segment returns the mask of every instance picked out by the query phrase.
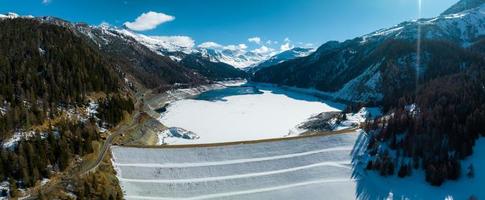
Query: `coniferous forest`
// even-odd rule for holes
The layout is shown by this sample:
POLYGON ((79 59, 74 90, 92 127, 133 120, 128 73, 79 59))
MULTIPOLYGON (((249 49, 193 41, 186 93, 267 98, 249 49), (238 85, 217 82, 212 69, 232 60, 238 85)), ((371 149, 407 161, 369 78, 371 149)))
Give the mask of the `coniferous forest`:
MULTIPOLYGON (((419 86, 415 94, 410 93, 398 99, 389 109, 388 113, 393 113, 372 122, 367 123, 366 128, 371 137, 368 147, 370 154, 377 158, 367 163, 367 169, 377 170, 384 176, 397 174, 401 178, 412 174, 412 170, 421 169, 425 170, 426 181, 433 185, 440 185, 447 180, 456 180, 463 174, 473 173, 473 166, 461 166, 460 161, 471 155, 476 141, 480 136, 485 136, 485 95, 485 62, 482 57, 465 69, 450 75, 439 76, 419 86), (397 157, 391 157, 389 151, 395 151, 397 157), (382 143, 390 148, 382 150, 382 143)), ((475 48, 471 48, 467 53, 474 56, 483 54, 475 48)), ((438 69, 440 64, 436 62, 433 68, 438 69)))
POLYGON ((0 105, 6 109, 6 113, 0 117, 0 129, 1 137, 15 129, 28 127, 41 123, 47 118, 52 118, 58 114, 59 106, 77 105, 84 103, 89 92, 103 92, 108 93, 117 92, 119 79, 111 70, 115 69, 94 49, 87 45, 70 31, 64 28, 31 20, 20 20, 0 21, 0 58, 0 105))
POLYGON ((92 93, 103 93, 108 95, 98 103, 100 108, 96 117, 105 122, 111 127, 116 125, 122 119, 124 112, 132 112, 134 108, 132 99, 121 94, 120 77, 115 71, 116 67, 94 48, 70 30, 66 28, 34 20, 14 19, 12 20, 0 20, 0 74, 0 107, 2 111, 0 115, 0 140, 3 145, 16 132, 33 132, 32 137, 24 138, 7 148, 0 148, 0 181, 10 181, 10 196, 15 197, 19 188, 26 188, 34 186, 37 182, 45 178, 50 178, 53 174, 64 171, 68 167, 78 158, 93 152, 93 141, 100 141, 100 134, 97 130, 97 123, 93 116, 84 121, 63 116, 69 108, 83 108, 87 106, 88 96, 92 93), (34 126, 38 129, 31 130, 34 126))

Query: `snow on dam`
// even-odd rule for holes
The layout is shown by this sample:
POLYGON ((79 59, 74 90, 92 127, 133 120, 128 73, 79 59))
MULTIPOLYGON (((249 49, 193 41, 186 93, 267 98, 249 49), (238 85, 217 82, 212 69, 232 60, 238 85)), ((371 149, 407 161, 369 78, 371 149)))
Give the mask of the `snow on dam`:
POLYGON ((355 193, 356 184, 352 179, 351 154, 358 132, 326 136, 307 137, 267 142, 200 147, 168 148, 147 148, 125 147, 118 146, 112 147, 113 161, 126 199, 309 199, 355 199, 355 193))

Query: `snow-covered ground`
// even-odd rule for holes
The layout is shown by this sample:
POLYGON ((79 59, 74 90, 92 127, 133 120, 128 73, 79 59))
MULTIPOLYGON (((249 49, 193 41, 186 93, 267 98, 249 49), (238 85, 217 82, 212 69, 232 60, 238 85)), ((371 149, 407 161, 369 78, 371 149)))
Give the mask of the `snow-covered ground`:
POLYGON ((0 200, 8 200, 8 193, 10 192, 10 188, 9 183, 8 181, 2 181, 4 182, 0 182, 0 200))
POLYGON ((195 140, 200 139, 198 135, 192 132, 182 129, 183 128, 172 127, 158 133, 158 140, 160 140, 156 143, 159 145, 170 144, 175 144, 181 140, 195 140))
MULTIPOLYGON (((474 154, 462 162, 462 176, 456 181, 447 181, 440 187, 431 186, 429 183, 425 182, 424 170, 413 170, 412 176, 404 178, 398 178, 397 176, 383 177, 379 175, 377 171, 365 171, 361 170, 363 165, 356 167, 356 176, 353 177, 357 179, 357 192, 360 196, 359 199, 399 199, 422 200, 434 199, 447 200, 475 199, 485 199, 485 192, 483 182, 485 179, 485 138, 480 138, 476 143, 474 150, 474 154), (470 178, 466 174, 471 163, 474 169, 474 177, 470 178)), ((354 156, 354 159, 359 160, 359 156, 354 156)))
POLYGON ((207 147, 187 148, 137 148, 116 146, 112 147, 113 161, 121 185, 127 199, 309 199, 355 199, 356 191, 356 184, 351 177, 352 172, 350 155, 356 138, 359 132, 348 134, 293 139, 274 142, 207 147))
POLYGON ((28 139, 33 137, 37 134, 40 134, 41 138, 45 138, 47 134, 43 132, 41 133, 37 133, 33 131, 28 131, 18 130, 14 132, 14 133, 10 138, 5 140, 3 143, 3 148, 7 148, 8 149, 13 148, 23 139, 28 139))
MULTIPOLYGON (((177 144, 194 144, 227 142, 276 138, 282 137, 286 135, 299 124, 305 121, 313 115, 324 112, 339 111, 345 106, 339 104, 323 101, 318 98, 305 94, 283 90, 276 87, 255 87, 260 90, 255 93, 221 95, 220 99, 212 100, 186 99, 173 102, 168 107, 166 112, 162 114, 160 120, 165 126, 172 127, 179 127, 197 134, 200 138, 193 140, 172 140, 177 144)), ((227 92, 220 89, 221 93, 227 92)))
POLYGON ((356 113, 347 113, 346 116, 346 120, 340 122, 334 130, 340 130, 345 129, 351 127, 357 127, 362 123, 366 121, 366 119, 374 119, 381 116, 383 114, 381 109, 377 107, 363 107, 356 113))
POLYGON ((482 183, 485 178, 485 138, 478 139, 473 155, 462 162, 463 174, 459 180, 446 182, 440 187, 434 187, 424 181, 424 174, 422 170, 414 170, 412 176, 405 178, 398 178, 397 176, 383 177, 374 171, 363 171, 359 163, 361 150, 366 147, 365 136, 360 130, 350 134, 298 138, 274 142, 206 147, 176 148, 154 148, 112 147, 113 161, 121 185, 127 199, 360 199, 364 200, 385 199, 403 199, 418 200, 437 199, 441 200, 458 199, 485 198, 485 191, 482 183), (474 177, 470 178, 465 174, 470 163, 474 165, 474 177))

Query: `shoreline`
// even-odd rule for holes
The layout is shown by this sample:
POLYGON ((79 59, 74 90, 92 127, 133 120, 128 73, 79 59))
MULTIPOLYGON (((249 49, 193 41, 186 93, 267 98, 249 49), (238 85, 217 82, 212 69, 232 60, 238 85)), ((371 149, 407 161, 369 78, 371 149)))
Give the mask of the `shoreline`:
MULTIPOLYGON (((342 110, 348 105, 342 103, 338 103, 330 99, 326 96, 321 96, 315 93, 307 92, 303 90, 299 90, 289 87, 283 87, 272 84, 253 82, 246 80, 232 80, 230 81, 222 81, 207 85, 202 85, 197 87, 171 90, 144 99, 144 110, 152 119, 153 123, 160 124, 164 129, 169 128, 159 120, 162 114, 162 113, 156 111, 161 108, 167 108, 173 102, 194 97, 208 91, 223 89, 230 87, 246 86, 253 87, 264 90, 269 90, 277 94, 283 94, 287 93, 300 94, 311 96, 320 101, 332 107, 342 110)), ((145 143, 141 141, 137 144, 126 144, 121 143, 119 146, 127 147, 150 148, 186 148, 193 147, 216 146, 243 144, 267 142, 301 138, 339 134, 346 132, 352 132, 358 130, 355 128, 348 128, 343 130, 331 131, 318 131, 310 135, 306 134, 290 135, 282 135, 279 137, 256 139, 220 142, 211 142, 196 144, 164 144, 154 143, 154 141, 145 143)), ((157 130, 150 131, 157 139, 159 137, 161 129, 157 128, 157 130)), ((304 131, 301 133, 305 133, 308 131, 304 131)))
POLYGON ((350 128, 336 131, 323 131, 315 134, 307 135, 301 135, 285 137, 276 138, 272 138, 253 140, 235 141, 231 142, 227 142, 195 144, 177 144, 169 145, 171 144, 159 145, 114 145, 114 147, 133 148, 153 148, 157 149, 158 148, 162 149, 183 148, 189 148, 210 147, 229 146, 236 145, 253 144, 262 143, 275 142, 291 140, 295 140, 316 137, 324 137, 333 135, 344 134, 349 134, 360 131, 360 128, 350 128))

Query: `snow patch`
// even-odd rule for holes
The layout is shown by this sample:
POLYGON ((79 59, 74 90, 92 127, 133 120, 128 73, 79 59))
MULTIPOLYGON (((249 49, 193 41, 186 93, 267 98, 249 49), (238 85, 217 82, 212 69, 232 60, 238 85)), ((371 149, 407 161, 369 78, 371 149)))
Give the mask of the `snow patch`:
MULTIPOLYGON (((365 171, 364 161, 357 165, 356 172, 358 181, 357 182, 358 193, 371 199, 382 199, 390 195, 395 199, 474 199, 481 199, 485 198, 485 190, 483 190, 483 180, 485 180, 485 138, 482 137, 476 141, 474 149, 474 154, 461 162, 462 169, 462 173, 460 177, 457 181, 446 181, 439 187, 432 186, 425 181, 425 174, 423 169, 415 170, 414 168, 411 176, 403 178, 395 176, 384 177, 379 175, 379 172, 373 171, 365 171), (469 177, 466 175, 469 165, 473 165, 474 171, 474 177, 469 177)), ((355 160, 365 160, 366 154, 356 154, 354 157, 355 160)))
POLYGON ((8 110, 7 111, 7 107, 3 106, 5 107, 0 107, 0 116, 2 116, 6 114, 8 110))
POLYGON ((14 132, 13 136, 12 136, 3 143, 3 148, 10 149, 15 148, 18 143, 19 142, 24 139, 28 139, 33 137, 39 134, 43 140, 47 135, 45 132, 37 133, 34 131, 28 131, 18 130, 14 132))
POLYGON ((172 127, 160 132, 158 135, 158 140, 159 138, 157 145, 173 144, 177 144, 184 143, 184 140, 195 140, 200 139, 198 135, 192 132, 185 130, 181 128, 173 127, 172 127))
POLYGON ((49 182, 51 180, 47 178, 43 178, 40 183, 41 186, 43 186, 49 182))
POLYGON ((40 54, 40 55, 44 55, 46 51, 43 49, 39 47, 38 50, 40 54))
POLYGON ((8 199, 8 195, 10 192, 10 185, 8 181, 2 181, 4 182, 0 182, 0 200, 8 200, 9 198, 8 199))
POLYGON ((334 98, 348 101, 353 102, 367 102, 374 101, 378 102, 382 100, 384 96, 381 92, 382 76, 379 70, 381 63, 377 63, 368 68, 366 71, 354 79, 345 84, 341 89, 336 92, 322 92, 334 98))
POLYGON ((339 125, 335 130, 340 130, 348 128, 357 127, 361 124, 368 120, 376 119, 378 117, 382 116, 383 113, 381 109, 377 107, 363 107, 356 113, 350 113, 346 114, 346 120, 342 121, 339 125))
POLYGON ((19 17, 20 16, 16 13, 10 12, 6 14, 0 14, 0 19, 14 19, 19 17))

